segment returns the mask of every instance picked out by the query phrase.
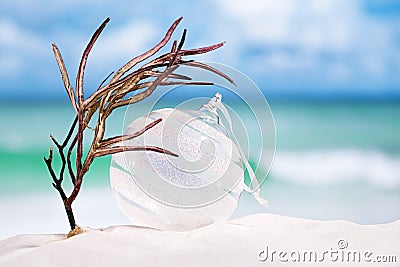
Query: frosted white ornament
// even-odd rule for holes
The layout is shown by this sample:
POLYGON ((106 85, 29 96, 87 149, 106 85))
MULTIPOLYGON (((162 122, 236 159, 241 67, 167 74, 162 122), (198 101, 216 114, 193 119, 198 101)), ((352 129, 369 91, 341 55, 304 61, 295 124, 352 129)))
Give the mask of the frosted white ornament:
POLYGON ((225 129, 220 123, 217 108, 221 103, 221 94, 216 94, 209 103, 204 105, 198 110, 162 109, 154 111, 147 115, 139 118, 130 124, 124 134, 132 134, 151 122, 161 117, 162 121, 139 137, 124 142, 123 146, 140 146, 145 145, 158 146, 176 153, 179 157, 153 152, 125 152, 113 155, 110 171, 110 178, 112 187, 119 205, 128 218, 136 225, 146 226, 160 229, 177 230, 190 230, 216 222, 227 220, 235 210, 244 185, 243 180, 244 169, 240 150, 228 135, 225 129))

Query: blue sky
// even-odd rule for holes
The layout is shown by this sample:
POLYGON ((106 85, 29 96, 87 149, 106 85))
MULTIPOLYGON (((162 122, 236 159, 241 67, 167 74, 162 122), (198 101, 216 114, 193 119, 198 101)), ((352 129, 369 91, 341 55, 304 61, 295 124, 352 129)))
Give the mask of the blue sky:
POLYGON ((14 99, 22 97, 26 99, 64 99, 65 95, 51 48, 51 42, 58 43, 71 77, 75 76, 81 53, 92 33, 107 16, 112 17, 110 23, 96 45, 89 59, 85 84, 88 90, 95 88, 106 75, 129 59, 149 48, 160 39, 173 20, 180 16, 185 17, 174 37, 178 38, 183 27, 189 29, 186 47, 210 44, 224 40, 228 42, 223 49, 198 58, 228 64, 243 72, 255 81, 268 97, 313 97, 317 96, 336 97, 365 97, 400 96, 400 1, 380 0, 373 1, 323 0, 257 0, 235 1, 230 0, 180 1, 147 0, 143 1, 85 1, 16 0, 0 2, 0 99, 14 99))

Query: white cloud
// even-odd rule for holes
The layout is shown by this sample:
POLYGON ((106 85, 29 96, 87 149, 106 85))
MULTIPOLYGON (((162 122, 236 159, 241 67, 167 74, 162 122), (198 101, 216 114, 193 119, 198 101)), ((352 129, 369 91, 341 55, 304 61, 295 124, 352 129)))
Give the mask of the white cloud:
POLYGON ((352 43, 354 22, 359 15, 355 2, 341 1, 337 0, 333 1, 298 1, 282 0, 278 1, 268 0, 231 1, 225 0, 219 0, 218 3, 225 16, 232 18, 235 24, 235 30, 241 30, 245 40, 267 42, 271 44, 278 44, 282 45, 293 44, 303 47, 305 49, 314 49, 323 48, 343 50, 352 43))
POLYGON ((226 40, 226 46, 219 51, 197 57, 200 60, 217 61, 237 67, 252 77, 273 78, 289 90, 293 82, 287 82, 291 76, 296 78, 298 87, 323 84, 346 87, 361 83, 372 88, 381 88, 388 85, 400 87, 400 78, 393 74, 396 70, 400 71, 400 59, 398 18, 377 18, 365 11, 362 0, 296 0, 223 0, 195 2, 196 9, 191 4, 175 3, 166 10, 166 5, 159 0, 147 1, 138 6, 125 0, 108 7, 104 0, 98 1, 90 0, 82 3, 77 0, 63 2, 27 0, 17 0, 1 3, 0 16, 0 78, 14 76, 14 80, 1 79, 17 85, 28 71, 38 81, 46 81, 46 86, 51 87, 59 78, 50 45, 53 41, 58 44, 70 73, 71 79, 74 75, 82 52, 91 34, 105 16, 110 15, 113 19, 94 47, 88 63, 88 82, 97 82, 109 71, 117 68, 128 60, 152 47, 164 34, 164 30, 175 16, 184 15, 185 19, 182 24, 190 29, 186 47, 199 46, 226 40), (147 10, 151 7, 155 7, 149 14, 143 15, 143 10, 147 10), (171 11, 166 16, 164 11, 171 11), (208 13, 204 17, 205 9, 208 13))
MULTIPOLYGON (((362 1, 332 0, 301 0, 297 1, 287 0, 251 0, 241 1, 220 0, 216 1, 220 11, 221 21, 228 21, 232 24, 230 37, 234 37, 233 43, 236 51, 246 51, 250 45, 256 44, 260 47, 265 46, 263 53, 252 59, 250 65, 251 71, 265 73, 265 70, 275 70, 274 73, 280 73, 301 71, 307 68, 309 72, 322 77, 330 77, 332 82, 356 82, 365 78, 380 82, 384 82, 390 66, 400 70, 400 62, 395 62, 393 56, 399 53, 398 41, 399 35, 396 23, 381 19, 377 19, 363 11, 362 1), (277 49, 273 51, 268 50, 272 47, 277 49), (328 59, 322 56, 328 54, 328 59)), ((244 58, 236 58, 242 62, 244 58)), ((313 77, 303 77, 307 79, 313 77)))
POLYGON ((46 43, 40 37, 29 32, 25 31, 12 21, 8 20, 0 20, 0 77, 4 77, 17 76, 24 71, 24 62, 26 62, 26 57, 30 55, 42 55, 45 53, 46 43))
POLYGON ((45 43, 42 38, 30 32, 26 31, 20 27, 14 22, 10 20, 0 20, 0 34, 2 38, 0 40, 0 46, 3 48, 7 48, 22 49, 27 52, 34 53, 38 53, 43 52, 43 46, 45 43))

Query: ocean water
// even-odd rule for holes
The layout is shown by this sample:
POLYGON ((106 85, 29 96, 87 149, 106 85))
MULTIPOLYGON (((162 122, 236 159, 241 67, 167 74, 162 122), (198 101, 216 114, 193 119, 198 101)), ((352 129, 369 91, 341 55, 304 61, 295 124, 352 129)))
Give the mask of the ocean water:
MULTIPOLYGON (((329 102, 272 102, 271 107, 275 120, 277 141, 275 159, 269 175, 262 187, 262 196, 269 200, 271 206, 267 209, 259 206, 250 195, 243 193, 235 217, 257 212, 266 212, 313 219, 334 220, 348 220, 363 224, 384 223, 400 219, 400 103, 382 102, 375 103, 329 102)), ((1 103, 0 111, 0 239, 19 233, 29 233, 63 231, 67 230, 67 223, 59 197, 52 187, 49 175, 43 161, 43 156, 47 156, 51 143, 48 137, 50 132, 61 141, 74 117, 72 108, 66 103, 1 103)), ((94 227, 129 223, 115 204, 109 184, 109 169, 110 157, 96 159, 88 174, 81 192, 75 204, 78 223, 94 227)), ((113 135, 122 133, 121 124, 124 114, 123 109, 111 118, 107 134, 113 135)))

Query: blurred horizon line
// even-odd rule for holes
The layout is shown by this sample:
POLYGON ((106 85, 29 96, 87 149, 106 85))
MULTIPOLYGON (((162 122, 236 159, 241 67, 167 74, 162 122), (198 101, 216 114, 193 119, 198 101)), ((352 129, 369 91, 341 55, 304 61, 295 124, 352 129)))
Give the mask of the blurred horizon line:
MULTIPOLYGON (((287 102, 290 103, 305 103, 309 102, 324 103, 375 103, 386 103, 391 102, 395 103, 400 102, 400 92, 388 92, 384 93, 372 92, 367 92, 361 95, 355 92, 353 93, 349 92, 335 93, 323 91, 319 92, 312 91, 307 93, 303 91, 301 93, 285 92, 279 92, 263 93, 268 102, 283 103, 287 102)), ((47 103, 70 103, 66 93, 63 97, 60 93, 56 95, 47 95, 11 96, 4 96, 0 97, 0 104, 18 104, 18 102, 22 104, 47 103)), ((196 93, 188 93, 179 98, 186 99, 189 97, 196 97, 196 93)), ((177 100, 176 98, 166 97, 164 101, 169 103, 169 100, 177 100)))

